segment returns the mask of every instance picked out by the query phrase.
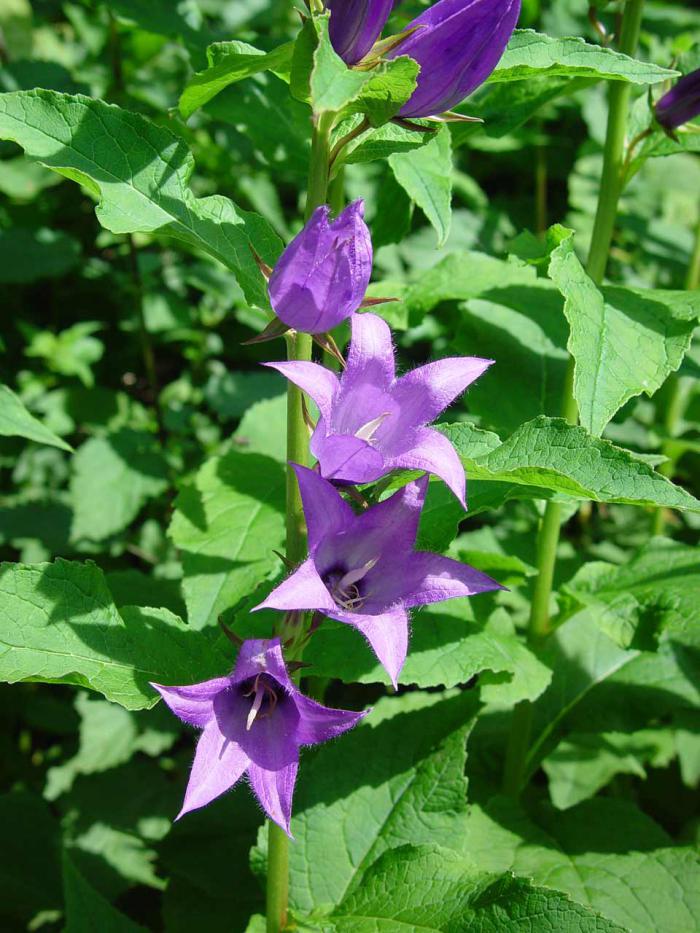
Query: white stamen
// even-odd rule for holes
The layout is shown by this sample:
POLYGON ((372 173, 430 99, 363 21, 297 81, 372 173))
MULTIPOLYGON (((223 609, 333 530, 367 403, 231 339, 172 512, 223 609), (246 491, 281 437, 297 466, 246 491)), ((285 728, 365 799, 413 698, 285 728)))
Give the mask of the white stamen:
POLYGON ((355 436, 360 439, 369 442, 372 440, 375 432, 381 425, 385 419, 391 415, 391 412, 384 412, 377 417, 364 424, 355 432, 355 436))
POLYGON ((256 683, 255 693, 252 705, 246 721, 246 731, 250 731, 251 728, 260 710, 265 693, 265 686, 260 686, 256 683))
POLYGON ((369 571, 377 564, 379 557, 368 560, 363 566, 349 571, 339 580, 338 587, 341 593, 347 590, 350 586, 355 584, 364 578, 369 571))

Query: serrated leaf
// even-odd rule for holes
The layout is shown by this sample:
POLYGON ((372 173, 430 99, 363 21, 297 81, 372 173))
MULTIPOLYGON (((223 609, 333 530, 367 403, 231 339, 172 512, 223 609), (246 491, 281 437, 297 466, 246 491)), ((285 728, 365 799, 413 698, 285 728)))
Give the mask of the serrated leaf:
POLYGON ((177 498, 169 535, 180 550, 184 573, 183 588, 190 626, 197 629, 216 622, 218 615, 244 598, 278 566, 279 562, 273 551, 281 546, 284 539, 284 506, 285 474, 282 465, 267 457, 233 451, 222 457, 207 461, 201 468, 193 484, 183 489, 177 498))
POLYGON ((335 51, 330 40, 328 32, 329 13, 314 17, 312 21, 317 37, 317 43, 313 56, 313 65, 310 76, 310 100, 314 113, 337 112, 343 110, 356 99, 372 79, 372 73, 350 69, 335 51))
POLYGON ((0 384, 0 435, 7 437, 22 437, 39 443, 56 447, 72 453, 72 447, 47 428, 29 412, 15 393, 8 387, 0 384))
POLYGON ((294 43, 290 42, 280 46, 270 52, 266 53, 243 41, 217 42, 208 51, 210 67, 192 76, 180 97, 179 104, 179 111, 185 119, 230 85, 258 73, 269 70, 277 74, 283 73, 288 75, 291 65, 294 43))
POLYGON ((226 658, 215 651, 207 638, 190 630, 175 616, 163 609, 125 608, 120 615, 115 606, 101 570, 90 562, 82 564, 59 559, 51 564, 0 564, 0 678, 11 683, 28 680, 88 687, 129 709, 140 709, 154 706, 158 698, 148 681, 172 684, 194 683, 225 672, 226 658))
POLYGON ((404 153, 395 153, 389 156, 389 164, 398 182, 410 197, 421 209, 436 231, 438 239, 438 246, 443 245, 449 234, 451 219, 452 179, 452 150, 449 129, 444 125, 433 136, 430 141, 420 148, 404 153))
POLYGON ((72 460, 70 499, 74 514, 71 532, 73 540, 83 539, 100 541, 126 528, 148 500, 161 494, 168 487, 168 469, 166 460, 156 438, 149 433, 123 429, 113 434, 90 438, 78 450, 72 460), (105 488, 109 488, 109 495, 105 496, 105 488))
POLYGON ((528 496, 546 498, 557 496, 641 505, 660 505, 700 512, 700 502, 682 488, 675 486, 633 454, 605 440, 591 436, 583 427, 570 425, 562 419, 540 417, 523 425, 498 447, 485 455, 474 457, 468 448, 465 452, 462 426, 440 426, 455 445, 467 470, 468 479, 483 480, 529 486, 528 496))
POLYGON ((371 77, 358 96, 352 103, 351 109, 366 114, 372 127, 377 127, 385 124, 394 117, 410 97, 415 89, 417 76, 420 69, 416 62, 406 56, 401 56, 395 59, 384 62, 370 72, 371 77))
MULTIPOLYGON (((350 164, 370 162, 386 158, 395 153, 404 153, 415 150, 428 145, 433 136, 433 131, 428 132, 411 129, 390 122, 366 133, 350 143, 344 149, 342 155, 342 162, 350 164)), ((339 130, 349 131, 353 124, 349 120, 340 125, 339 130)))
POLYGON ((515 81, 536 78, 546 74, 548 78, 557 76, 616 80, 620 80, 641 85, 653 85, 673 78, 678 73, 649 62, 637 60, 612 49, 591 44, 579 37, 552 37, 529 30, 518 30, 514 34, 496 69, 488 80, 493 83, 515 81))
POLYGON ((553 250, 549 270, 550 276, 565 297, 564 311, 570 325, 568 348, 575 361, 574 392, 579 408, 581 423, 593 434, 599 435, 613 416, 626 401, 643 392, 650 396, 658 390, 670 373, 678 369, 689 346, 700 310, 700 297, 692 293, 612 287, 599 290, 586 273, 573 249, 573 240, 570 236, 553 250))
POLYGON ((264 281, 251 252, 251 247, 267 262, 273 265, 283 245, 269 224, 259 216, 239 209, 229 199, 218 195, 197 199, 188 186, 195 162, 186 144, 167 129, 103 101, 38 89, 0 94, 0 138, 12 140, 22 147, 30 158, 84 186, 98 201, 96 213, 101 224, 114 233, 157 232, 172 236, 216 258, 234 273, 249 301, 264 308, 269 304, 264 281))

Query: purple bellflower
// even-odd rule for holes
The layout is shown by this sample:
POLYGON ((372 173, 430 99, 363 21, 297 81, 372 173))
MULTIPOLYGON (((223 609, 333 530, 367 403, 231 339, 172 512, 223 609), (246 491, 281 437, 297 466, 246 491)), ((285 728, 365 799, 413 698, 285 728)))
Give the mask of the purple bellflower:
POLYGON ((361 313, 352 317, 352 338, 346 367, 341 377, 318 364, 300 361, 267 363, 307 393, 317 403, 320 417, 311 440, 311 451, 318 461, 321 474, 324 478, 340 483, 356 484, 373 482, 395 469, 413 469, 430 472, 442 478, 464 506, 465 502, 465 473, 455 449, 443 434, 427 426, 494 361, 471 357, 449 358, 430 363, 397 378, 390 329, 382 319, 371 313, 361 313))
POLYGON ((271 304, 278 318, 289 327, 304 332, 315 334, 327 332, 358 310, 363 300, 371 274, 373 252, 369 230, 363 220, 364 206, 362 199, 351 203, 335 220, 329 221, 330 211, 327 205, 317 208, 306 225, 285 249, 272 272, 268 285, 271 304))
POLYGON ((327 7, 331 13, 329 32, 332 45, 339 56, 349 65, 356 64, 368 53, 378 38, 386 22, 394 4, 394 0, 327 0, 327 7))
POLYGON ((670 133, 700 114, 700 69, 683 76, 655 105, 655 113, 658 123, 670 133))
POLYGON ((406 656, 408 639, 408 610, 416 606, 503 588, 497 582, 468 565, 437 554, 413 550, 428 483, 428 476, 409 483, 389 498, 356 515, 334 487, 312 470, 293 464, 298 479, 308 531, 309 557, 258 606, 283 610, 316 610, 335 620, 353 626, 364 635, 395 686, 406 656))
POLYGON ((414 59, 420 66, 416 89, 399 113, 401 117, 412 118, 433 116, 451 110, 487 79, 496 67, 516 26, 520 11, 520 0, 440 0, 408 24, 408 29, 418 27, 415 32, 397 47, 388 53, 388 58, 406 55, 414 59))
POLYGON ((304 696, 291 680, 284 663, 280 639, 248 640, 242 645, 232 674, 189 686, 166 686, 152 684, 175 715, 185 722, 202 729, 182 808, 177 818, 204 806, 231 788, 246 773, 251 787, 268 817, 289 833, 292 799, 298 767, 300 746, 322 743, 352 728, 366 713, 327 708, 304 696))

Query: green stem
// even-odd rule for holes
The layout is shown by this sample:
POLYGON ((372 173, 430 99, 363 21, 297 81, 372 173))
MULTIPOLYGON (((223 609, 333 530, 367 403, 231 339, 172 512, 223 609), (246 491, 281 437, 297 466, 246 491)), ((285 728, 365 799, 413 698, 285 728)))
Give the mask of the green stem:
MULTIPOLYGON (((587 265, 587 272, 598 285, 602 282, 607 266, 622 186, 622 171, 631 92, 631 85, 624 82, 611 82, 609 90, 609 111, 602 173, 593 233, 587 265)), ((528 641, 534 647, 550 633, 550 608, 561 525, 562 509, 560 504, 548 501, 538 533, 538 574, 535 582, 528 627, 528 641)), ((532 711, 527 703, 521 703, 514 709, 504 772, 503 788, 505 792, 517 797, 522 787, 532 724, 532 711)), ((644 0, 627 0, 622 20, 619 48, 625 55, 634 56, 638 44, 644 0)), ((569 358, 560 414, 571 424, 578 422, 578 411, 574 393, 574 359, 569 358)))
MULTIPOLYGON (((667 440, 662 444, 661 453, 668 458, 659 468, 660 473, 670 479, 674 476, 678 453, 673 441, 679 430, 690 395, 688 387, 678 375, 674 374, 669 379, 665 388, 666 402, 663 423, 667 440)), ((686 288, 691 291, 700 288, 700 218, 696 228, 694 245, 686 280, 686 288)), ((660 507, 655 510, 652 531, 654 535, 664 534, 666 522, 666 510, 660 507)))
MULTIPOLYGON (((281 933, 287 926, 289 837, 275 824, 269 821, 268 836, 268 856, 266 902, 267 920, 267 933, 281 933)), ((330 137, 334 114, 323 114, 315 119, 310 160, 305 219, 307 221, 315 209, 326 202, 328 194, 330 145, 330 137)), ((306 557, 306 531, 301 499, 295 474, 288 465, 286 481, 286 556, 295 566, 306 557)), ((307 465, 309 457, 308 448, 309 436, 303 415, 301 390, 289 383, 287 397, 287 462, 307 465)), ((287 339, 288 360, 311 360, 312 340, 309 334, 295 333, 287 339)))

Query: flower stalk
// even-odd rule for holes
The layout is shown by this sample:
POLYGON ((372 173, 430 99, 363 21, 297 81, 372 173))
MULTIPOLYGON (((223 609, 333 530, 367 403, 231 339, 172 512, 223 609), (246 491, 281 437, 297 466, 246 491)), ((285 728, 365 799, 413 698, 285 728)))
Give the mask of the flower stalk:
MULTIPOLYGON (((602 283, 606 271, 623 183, 623 170, 632 86, 626 82, 611 82, 609 90, 609 107, 602 173, 593 232, 587 264, 587 272, 596 284, 602 283)), ((548 501, 538 534, 538 573, 535 581, 528 627, 528 641, 535 648, 550 632, 550 609, 562 517, 562 505, 548 501)), ((523 702, 514 709, 504 771, 503 789, 512 796, 518 796, 525 778, 525 765, 532 724, 531 703, 523 702)), ((642 19, 644 0, 626 0, 620 33, 619 51, 633 57, 637 49, 642 19)), ((578 411, 573 389, 574 379, 574 359, 570 356, 561 405, 561 415, 571 424, 578 422, 578 411)))

